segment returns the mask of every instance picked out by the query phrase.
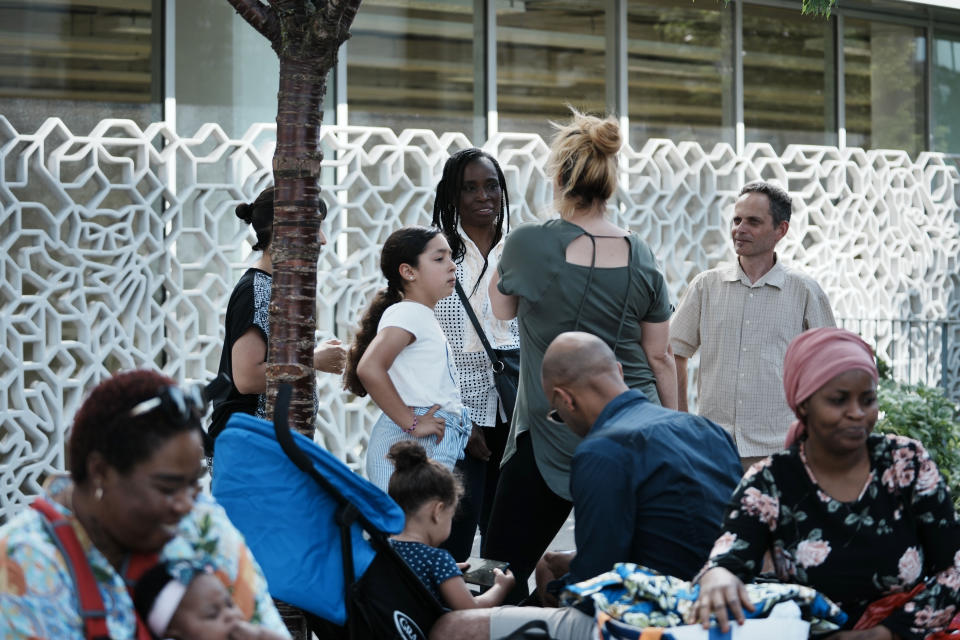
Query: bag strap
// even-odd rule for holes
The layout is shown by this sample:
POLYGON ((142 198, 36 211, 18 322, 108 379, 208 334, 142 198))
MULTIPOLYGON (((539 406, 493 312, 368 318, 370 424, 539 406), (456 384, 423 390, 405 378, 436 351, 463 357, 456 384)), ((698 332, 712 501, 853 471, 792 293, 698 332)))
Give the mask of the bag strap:
POLYGON ((45 517, 44 523, 54 542, 63 556, 77 589, 80 607, 79 612, 84 624, 84 632, 86 640, 110 640, 110 635, 106 622, 106 611, 95 579, 82 547, 70 522, 45 499, 39 497, 30 506, 45 517))
MULTIPOLYGON (((95 578, 83 549, 69 520, 62 515, 56 508, 43 498, 38 498, 30 506, 43 515, 45 528, 65 559, 70 574, 77 588, 79 604, 79 613, 84 624, 84 633, 86 640, 110 640, 111 636, 106 621, 106 610, 95 578)), ((157 563, 158 554, 135 554, 128 558, 123 578, 128 589, 132 593, 133 584, 148 569, 157 563)), ((153 636, 137 614, 136 619, 136 640, 151 640, 153 636)))
MULTIPOLYGON (((159 562, 159 554, 155 553, 136 553, 128 555, 123 568, 122 575, 132 599, 134 593, 134 589, 136 584, 146 571, 150 569, 159 562)), ((136 640, 153 640, 154 637, 143 620, 140 617, 139 613, 135 612, 137 625, 136 630, 136 640)))
POLYGON ((495 373, 499 373, 504 370, 504 366, 493 350, 466 295, 459 280, 457 278, 455 288, 466 312, 492 364, 495 373))

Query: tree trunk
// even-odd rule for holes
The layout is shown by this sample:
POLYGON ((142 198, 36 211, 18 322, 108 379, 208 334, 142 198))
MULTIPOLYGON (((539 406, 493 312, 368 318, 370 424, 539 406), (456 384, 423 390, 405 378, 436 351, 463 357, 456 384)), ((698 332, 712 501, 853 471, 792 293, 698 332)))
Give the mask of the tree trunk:
POLYGON ((270 336, 267 363, 267 414, 271 417, 278 384, 286 382, 293 386, 289 423, 306 436, 313 437, 315 377, 312 361, 316 323, 316 271, 320 248, 318 231, 327 210, 320 198, 319 178, 323 156, 318 145, 322 115, 321 107, 328 73, 336 64, 339 47, 349 36, 349 28, 359 8, 360 0, 270 0, 269 7, 258 0, 228 0, 243 18, 269 40, 280 61, 277 125, 277 145, 273 162, 275 193, 273 236, 271 244, 273 279, 270 309, 270 336))

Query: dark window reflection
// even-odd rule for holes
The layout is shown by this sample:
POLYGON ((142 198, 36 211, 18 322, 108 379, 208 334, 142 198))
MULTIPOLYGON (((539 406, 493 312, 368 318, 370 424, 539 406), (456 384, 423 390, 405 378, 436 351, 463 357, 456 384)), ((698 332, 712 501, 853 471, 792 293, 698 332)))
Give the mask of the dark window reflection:
POLYGON ((646 138, 667 138, 675 140, 696 140, 706 147, 722 141, 732 142, 732 122, 724 119, 732 89, 729 59, 731 23, 723 4, 709 2, 685 3, 668 0, 630 4, 628 10, 628 90, 631 142, 636 146, 642 145, 646 138))
POLYGON ((905 149, 913 156, 924 149, 925 111, 924 88, 924 70, 926 45, 923 29, 890 22, 847 19, 844 24, 845 92, 847 145, 875 149, 905 149))
POLYGON ((745 5, 743 19, 744 124, 746 142, 768 142, 779 152, 790 144, 836 145, 836 128, 833 103, 833 80, 831 22, 821 17, 801 16, 798 9, 782 9, 745 5))

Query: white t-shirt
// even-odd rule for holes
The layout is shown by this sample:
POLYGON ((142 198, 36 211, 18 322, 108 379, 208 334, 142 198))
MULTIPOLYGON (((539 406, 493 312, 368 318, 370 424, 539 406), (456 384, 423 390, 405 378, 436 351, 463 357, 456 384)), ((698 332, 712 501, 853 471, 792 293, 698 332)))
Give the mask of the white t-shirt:
POLYGON ((378 333, 387 327, 398 327, 412 334, 416 339, 398 354, 388 371, 388 375, 405 404, 412 407, 429 407, 437 403, 441 409, 458 414, 462 408, 458 376, 450 348, 432 309, 422 304, 409 301, 402 301, 386 308, 378 325, 378 333))

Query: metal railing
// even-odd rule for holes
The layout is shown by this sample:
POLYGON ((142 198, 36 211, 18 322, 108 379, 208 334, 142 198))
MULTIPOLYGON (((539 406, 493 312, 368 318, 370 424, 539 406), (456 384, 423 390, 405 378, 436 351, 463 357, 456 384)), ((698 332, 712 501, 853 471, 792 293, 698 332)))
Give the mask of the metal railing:
POLYGON ((893 379, 907 383, 941 387, 953 400, 960 401, 960 320, 905 318, 870 319, 864 318, 837 318, 838 325, 857 333, 875 349, 878 357, 890 367, 893 379))

